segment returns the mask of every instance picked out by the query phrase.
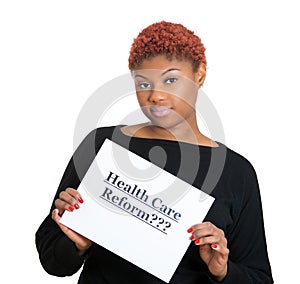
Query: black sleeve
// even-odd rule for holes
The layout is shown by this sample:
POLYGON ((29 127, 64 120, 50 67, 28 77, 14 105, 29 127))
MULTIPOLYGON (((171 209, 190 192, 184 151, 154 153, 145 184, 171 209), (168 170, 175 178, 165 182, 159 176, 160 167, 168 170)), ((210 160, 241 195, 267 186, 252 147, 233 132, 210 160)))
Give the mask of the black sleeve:
POLYGON ((236 211, 238 211, 235 221, 227 236, 228 246, 230 251, 229 256, 228 269, 228 273, 225 279, 220 283, 229 284, 234 284, 238 283, 249 284, 269 284, 273 283, 272 275, 268 257, 263 218, 263 214, 261 200, 257 178, 254 168, 250 165, 243 176, 243 188, 239 191, 243 193, 235 200, 236 211))
POLYGON ((38 229, 35 236, 36 247, 39 254, 40 261, 43 267, 49 274, 59 276, 68 276, 77 272, 84 262, 84 258, 78 255, 75 244, 62 232, 57 224, 51 219, 51 213, 54 208, 54 200, 58 197, 59 193, 69 187, 77 189, 83 176, 88 169, 94 158, 99 145, 95 145, 97 131, 95 130, 90 132, 76 150, 68 164, 62 178, 52 204, 50 212, 38 229))

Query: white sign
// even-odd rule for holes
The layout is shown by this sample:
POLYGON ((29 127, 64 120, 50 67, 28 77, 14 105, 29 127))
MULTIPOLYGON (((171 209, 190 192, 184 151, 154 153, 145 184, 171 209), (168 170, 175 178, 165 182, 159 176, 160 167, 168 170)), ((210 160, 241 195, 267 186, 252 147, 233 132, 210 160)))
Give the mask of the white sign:
POLYGON ((189 236, 187 229, 193 225, 202 222, 215 199, 184 181, 158 167, 152 163, 131 152, 110 140, 106 139, 80 185, 78 189, 85 203, 80 205, 80 209, 70 212, 66 211, 61 219, 61 223, 76 231, 96 243, 168 283, 178 266, 190 243, 189 236))

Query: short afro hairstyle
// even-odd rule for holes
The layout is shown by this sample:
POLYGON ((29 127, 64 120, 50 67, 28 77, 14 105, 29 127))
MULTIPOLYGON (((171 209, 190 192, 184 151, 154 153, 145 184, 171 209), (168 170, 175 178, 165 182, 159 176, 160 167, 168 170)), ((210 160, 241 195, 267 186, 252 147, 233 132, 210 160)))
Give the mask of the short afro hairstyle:
POLYGON ((160 22, 154 23, 142 30, 134 40, 130 50, 130 53, 128 61, 129 69, 132 70, 136 68, 145 59, 150 59, 157 55, 165 55, 170 61, 174 57, 178 59, 187 59, 191 61, 194 72, 202 62, 206 65, 205 48, 201 41, 201 39, 185 27, 183 25, 164 21, 160 22))

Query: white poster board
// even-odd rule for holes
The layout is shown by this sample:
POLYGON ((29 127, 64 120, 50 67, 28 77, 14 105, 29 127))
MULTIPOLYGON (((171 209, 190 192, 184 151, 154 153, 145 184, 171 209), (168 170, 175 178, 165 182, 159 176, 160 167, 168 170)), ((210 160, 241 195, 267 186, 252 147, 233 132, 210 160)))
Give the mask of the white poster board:
POLYGON ((213 202, 214 198, 153 164, 113 142, 106 139, 78 189, 84 201, 78 210, 71 212, 66 211, 61 218, 61 223, 76 231, 96 243, 168 283, 190 244, 189 235, 186 230, 193 225, 202 222, 213 202))

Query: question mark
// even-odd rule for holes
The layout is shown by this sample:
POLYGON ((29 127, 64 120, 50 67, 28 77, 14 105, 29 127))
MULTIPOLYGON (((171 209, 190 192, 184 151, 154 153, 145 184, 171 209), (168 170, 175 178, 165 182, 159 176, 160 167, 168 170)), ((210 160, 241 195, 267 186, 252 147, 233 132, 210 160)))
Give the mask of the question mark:
POLYGON ((167 224, 163 230, 164 231, 166 231, 167 228, 171 227, 171 223, 166 221, 165 223, 167 224))
POLYGON ((156 227, 160 227, 158 226, 164 223, 164 219, 162 218, 157 219, 159 220, 159 222, 156 226, 156 227))
POLYGON ((150 220, 150 223, 153 223, 151 222, 157 220, 158 216, 155 214, 150 215, 152 216, 152 220, 150 220))

